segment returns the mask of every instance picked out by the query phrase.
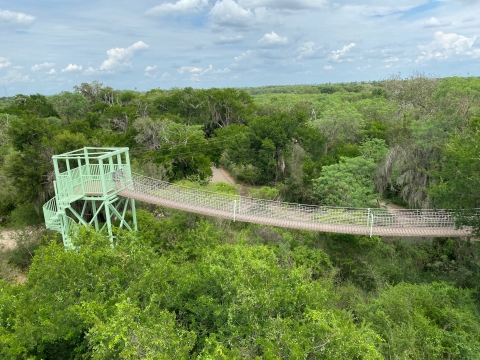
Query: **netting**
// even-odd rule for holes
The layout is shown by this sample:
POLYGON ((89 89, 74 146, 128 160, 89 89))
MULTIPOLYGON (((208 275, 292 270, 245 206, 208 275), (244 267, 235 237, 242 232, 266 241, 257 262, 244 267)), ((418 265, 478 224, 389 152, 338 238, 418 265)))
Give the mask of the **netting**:
POLYGON ((235 195, 223 194, 181 186, 137 174, 132 174, 132 182, 128 189, 120 191, 119 195, 187 211, 234 220, 293 228, 355 234, 405 236, 469 236, 469 228, 457 229, 455 219, 451 211, 426 209, 410 210, 385 209, 381 208, 363 208, 331 207, 299 204, 259 199, 235 195))

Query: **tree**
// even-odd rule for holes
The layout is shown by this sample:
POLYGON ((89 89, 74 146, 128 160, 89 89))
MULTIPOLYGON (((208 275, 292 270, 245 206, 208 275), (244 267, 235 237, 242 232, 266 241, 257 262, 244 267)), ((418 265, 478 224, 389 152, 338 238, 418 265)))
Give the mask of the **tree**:
POLYGON ((373 138, 362 143, 359 149, 360 153, 364 158, 371 159, 377 164, 381 162, 385 157, 388 151, 388 148, 384 140, 376 138, 373 138))
POLYGON ((437 105, 433 97, 440 83, 439 79, 433 76, 434 75, 429 76, 423 73, 418 72, 414 72, 409 78, 402 79, 400 73, 392 75, 390 78, 385 81, 385 88, 387 92, 387 98, 392 99, 398 104, 403 111, 413 108, 419 118, 432 115, 437 107, 437 105))
POLYGON ((96 103, 100 100, 100 90, 102 89, 103 83, 100 83, 100 82, 96 80, 91 83, 83 83, 79 86, 77 86, 77 85, 73 87, 75 92, 80 94, 89 101, 90 104, 92 105, 96 103))
POLYGON ((4 169, 6 174, 14 181, 14 185, 18 190, 19 202, 34 202, 37 212, 45 200, 49 198, 53 190, 53 167, 51 162, 51 158, 54 153, 50 143, 56 131, 47 123, 46 119, 28 113, 21 118, 16 119, 11 122, 7 133, 10 139, 12 146, 15 151, 8 155, 5 161, 4 169))
POLYGON ((14 115, 10 115, 7 113, 0 113, 0 145, 2 148, 7 146, 9 144, 10 140, 7 133, 9 127, 12 120, 14 120, 18 119, 18 117, 14 115))
POLYGON ((443 111, 453 117, 470 120, 478 111, 480 96, 480 78, 471 76, 466 78, 452 77, 442 79, 439 86, 434 94, 434 98, 438 105, 442 107, 443 111))
POLYGON ((4 109, 3 108, 3 112, 16 115, 21 116, 26 112, 34 115, 38 117, 46 118, 51 117, 60 117, 56 111, 53 106, 45 96, 38 94, 26 96, 20 94, 15 96, 15 104, 9 106, 4 109))
POLYGON ((217 138, 211 139, 218 144, 219 151, 223 150, 223 162, 232 169, 238 178, 257 184, 267 184, 273 181, 281 181, 285 176, 285 162, 291 152, 291 148, 302 129, 305 130, 307 118, 303 112, 297 112, 293 114, 283 111, 276 111, 267 116, 258 117, 252 117, 246 126, 242 125, 232 124, 225 128, 216 129, 217 138))
POLYGON ((104 320, 94 316, 94 325, 88 332, 86 336, 89 348, 88 352, 92 359, 111 359, 115 358, 136 360, 137 359, 187 359, 195 343, 195 333, 179 328, 175 320, 175 314, 159 309, 153 303, 143 311, 136 306, 129 298, 119 301, 113 314, 108 318, 104 320))
POLYGON ((194 175, 199 175, 201 179, 206 179, 212 175, 210 157, 210 150, 206 139, 200 125, 190 126, 177 123, 165 117, 161 120, 153 120, 149 118, 143 118, 135 122, 134 126, 138 132, 135 139, 150 150, 152 150, 143 157, 147 160, 153 160, 156 164, 160 164, 167 169, 167 177, 172 180, 179 180, 194 175))
POLYGON ((55 154, 60 154, 72 151, 78 149, 82 148, 88 145, 88 141, 83 133, 72 133, 66 130, 65 130, 55 135, 54 141, 52 145, 55 150, 55 154))
POLYGON ((378 196, 375 192, 374 178, 377 166, 372 158, 356 157, 354 158, 341 158, 340 163, 322 167, 321 177, 313 181, 314 193, 317 195, 319 204, 330 206, 361 207, 371 207, 375 204, 373 202, 378 196))
POLYGON ((324 155, 327 155, 332 146, 339 142, 346 141, 352 141, 356 139, 359 131, 363 125, 364 121, 361 115, 350 102, 342 102, 342 101, 336 99, 328 102, 324 111, 323 111, 318 119, 312 122, 312 126, 320 132, 325 139, 324 155))
POLYGON ((430 174, 440 159, 447 132, 451 127, 434 97, 440 83, 439 79, 427 76, 422 73, 415 72, 409 79, 401 79, 399 75, 395 75, 386 81, 385 87, 387 91, 388 98, 394 100, 398 107, 396 121, 390 126, 388 138, 390 149, 385 160, 380 167, 376 181, 378 189, 382 192, 388 191, 400 197, 412 207, 428 207, 432 205, 427 189, 430 181, 430 174))
POLYGON ((240 124, 245 122, 249 114, 251 114, 253 109, 252 99, 245 91, 232 88, 228 88, 224 89, 211 89, 206 92, 207 103, 210 111, 210 121, 214 128, 218 127, 222 128, 234 123, 240 124))
POLYGON ((383 339, 379 343, 380 350, 385 358, 422 359, 477 359, 480 351, 480 340, 478 336, 480 329, 478 312, 471 298, 469 291, 457 288, 443 283, 421 284, 413 284, 401 283, 395 286, 386 288, 379 296, 364 307, 359 305, 357 309, 361 319, 369 322, 373 330, 377 332, 383 339))
POLYGON ((473 226, 475 234, 480 234, 480 214, 478 210, 480 207, 480 136, 480 117, 474 117, 467 133, 453 136, 446 146, 441 168, 432 174, 436 176, 437 182, 430 185, 430 192, 437 207, 441 207, 457 210, 457 217, 458 225, 462 225, 473 226))
POLYGON ((135 140, 144 147, 148 151, 157 150, 161 149, 162 145, 162 140, 160 136, 163 130, 169 120, 160 120, 158 119, 154 120, 149 117, 143 117, 136 120, 133 125, 136 130, 138 134, 135 136, 135 140))
POLYGON ((16 187, 14 185, 14 180, 11 178, 0 168, 0 182, 2 185, 0 188, 0 224, 2 224, 7 216, 15 207, 18 203, 18 196, 16 187))
POLYGON ((138 116, 136 106, 130 105, 123 107, 112 103, 109 107, 106 108, 103 114, 103 118, 106 120, 113 130, 126 134, 127 130, 130 125, 138 116))
POLYGON ((85 115, 90 105, 89 101, 83 96, 79 93, 73 93, 66 91, 64 91, 59 94, 51 96, 50 100, 58 114, 68 123, 76 119, 82 119, 85 115))

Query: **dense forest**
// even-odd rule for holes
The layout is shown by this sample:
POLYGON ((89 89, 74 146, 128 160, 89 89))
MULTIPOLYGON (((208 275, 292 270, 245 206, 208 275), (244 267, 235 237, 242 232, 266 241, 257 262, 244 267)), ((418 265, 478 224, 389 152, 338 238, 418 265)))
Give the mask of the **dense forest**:
POLYGON ((472 226, 474 236, 480 235, 480 77, 437 78, 416 72, 406 79, 398 75, 376 82, 214 89, 154 89, 147 92, 116 90, 95 81, 52 96, 24 95, 0 99, 0 226, 12 228, 16 247, 0 249, 0 359, 480 359, 480 246, 476 239, 397 239, 309 232, 230 222, 139 203, 138 217, 139 231, 133 234, 117 228, 114 248, 105 234, 81 227, 73 234, 75 250, 66 251, 58 234, 42 229, 42 205, 54 195, 52 155, 86 147, 129 147, 134 170, 145 175, 213 191, 235 193, 248 189, 249 196, 327 206, 376 207, 389 202, 407 208, 446 208, 455 210, 458 226, 472 226), (244 187, 210 183, 213 166, 222 166, 244 187))

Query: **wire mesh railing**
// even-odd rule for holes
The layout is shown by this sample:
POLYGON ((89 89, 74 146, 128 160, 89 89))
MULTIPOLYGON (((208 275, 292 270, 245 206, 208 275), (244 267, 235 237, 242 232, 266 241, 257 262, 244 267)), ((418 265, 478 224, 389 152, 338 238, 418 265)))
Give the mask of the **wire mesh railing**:
MULTIPOLYGON (((165 200, 179 204, 184 204, 188 211, 205 213, 205 209, 213 210, 234 220, 249 221, 255 218, 258 222, 269 223, 282 221, 309 224, 325 224, 346 227, 364 227, 367 234, 383 229, 403 229, 404 233, 413 232, 417 229, 448 229, 453 235, 457 229, 453 212, 445 210, 423 209, 409 210, 403 209, 365 208, 333 207, 309 205, 267 200, 213 192, 174 184, 137 174, 132 174, 133 191, 159 199, 165 200)), ((464 229, 460 231, 467 233, 469 229, 464 229)))

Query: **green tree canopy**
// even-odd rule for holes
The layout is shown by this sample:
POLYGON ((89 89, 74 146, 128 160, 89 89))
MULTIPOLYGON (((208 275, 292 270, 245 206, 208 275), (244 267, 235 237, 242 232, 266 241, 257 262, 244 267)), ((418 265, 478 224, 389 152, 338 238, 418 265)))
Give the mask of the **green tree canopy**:
POLYGON ((475 232, 480 235, 480 212, 479 214, 480 203, 480 117, 475 117, 472 122, 468 132, 462 135, 455 136, 447 143, 441 169, 434 173, 437 177, 437 182, 430 186, 430 192, 437 207, 441 207, 458 210, 457 219, 459 225, 465 225, 474 226, 475 232))
POLYGON ((323 167, 319 178, 313 181, 314 191, 318 198, 318 203, 323 205, 334 206, 359 207, 370 207, 375 206, 373 202, 378 196, 375 192, 374 178, 377 166, 372 158, 359 157, 353 158, 341 158, 339 163, 323 167))

